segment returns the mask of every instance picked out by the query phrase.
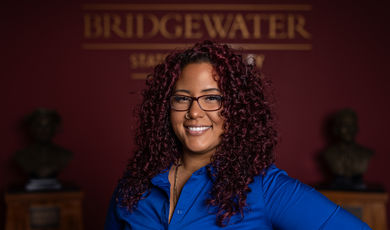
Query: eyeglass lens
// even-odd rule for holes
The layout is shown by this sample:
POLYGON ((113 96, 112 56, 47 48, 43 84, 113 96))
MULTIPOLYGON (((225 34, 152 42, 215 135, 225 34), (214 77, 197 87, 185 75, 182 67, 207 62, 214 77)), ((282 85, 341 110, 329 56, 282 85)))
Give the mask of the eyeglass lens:
POLYGON ((173 109, 178 110, 187 110, 191 107, 193 100, 197 100, 198 103, 201 109, 207 111, 214 110, 218 110, 221 106, 221 98, 223 98, 219 95, 207 95, 201 96, 197 98, 188 97, 188 96, 175 95, 171 97, 171 105, 173 109))

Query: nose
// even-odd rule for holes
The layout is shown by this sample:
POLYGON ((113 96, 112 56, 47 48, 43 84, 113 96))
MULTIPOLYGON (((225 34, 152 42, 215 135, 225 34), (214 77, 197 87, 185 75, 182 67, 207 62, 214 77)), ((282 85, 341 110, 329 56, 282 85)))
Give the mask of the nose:
POLYGON ((195 119, 201 117, 203 117, 205 113, 200 107, 198 101, 194 100, 193 99, 192 103, 191 107, 190 107, 188 112, 189 116, 191 119, 195 119))

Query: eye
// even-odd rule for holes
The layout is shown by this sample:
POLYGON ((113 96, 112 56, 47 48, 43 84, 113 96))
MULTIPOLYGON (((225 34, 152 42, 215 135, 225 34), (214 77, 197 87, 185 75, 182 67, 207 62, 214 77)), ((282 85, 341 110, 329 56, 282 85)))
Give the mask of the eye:
POLYGON ((175 95, 174 97, 173 95, 173 99, 174 103, 186 103, 190 101, 192 99, 186 96, 175 95))
POLYGON ((208 95, 204 97, 205 102, 206 101, 213 102, 217 102, 221 101, 222 97, 219 95, 208 95))

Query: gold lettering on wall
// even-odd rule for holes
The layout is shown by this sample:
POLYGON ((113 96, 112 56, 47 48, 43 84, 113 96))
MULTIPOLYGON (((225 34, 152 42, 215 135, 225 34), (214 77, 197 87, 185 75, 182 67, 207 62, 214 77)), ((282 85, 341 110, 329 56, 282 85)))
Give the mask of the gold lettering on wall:
POLYGON ((249 14, 245 16, 248 21, 253 21, 253 38, 257 39, 261 38, 261 22, 262 16, 259 14, 249 14))
POLYGON ((150 68, 155 66, 163 61, 167 54, 165 53, 152 53, 146 54, 148 53, 132 53, 134 54, 130 54, 129 59, 130 68, 133 69, 146 68, 150 68))
POLYGON ((150 13, 145 14, 141 13, 133 14, 129 13, 124 15, 103 13, 101 14, 94 14, 86 13, 84 16, 84 38, 89 39, 105 39, 120 38, 124 39, 133 38, 143 39, 156 37, 160 35, 168 39, 189 39, 206 37, 223 39, 227 38, 232 39, 259 39, 263 38, 270 39, 289 39, 300 38, 306 40, 311 39, 311 34, 306 27, 306 19, 304 15, 298 14, 284 14, 280 13, 262 14, 224 14, 220 13, 204 14, 197 14, 189 13, 183 14, 177 13, 171 14, 165 14, 160 16, 150 13), (146 24, 152 25, 149 29, 144 28, 146 24), (206 33, 202 33, 203 29, 206 33))
POLYGON ((216 38, 217 36, 220 38, 226 38, 227 32, 230 25, 233 19, 233 15, 231 14, 226 15, 226 19, 224 14, 214 14, 210 16, 206 14, 203 15, 203 20, 205 24, 208 34, 211 38, 216 38))
POLYGON ((285 27, 285 18, 283 14, 273 14, 269 16, 269 37, 272 39, 284 39, 286 38, 285 27))
POLYGON ((85 14, 84 17, 84 37, 88 39, 101 37, 103 30, 102 26, 101 25, 101 17, 100 17, 95 14, 85 14))
POLYGON ((264 61, 265 59, 265 55, 263 54, 259 54, 255 56, 256 66, 261 69, 263 66, 264 61))
POLYGON ((305 28, 306 23, 306 19, 303 15, 299 15, 299 14, 295 16, 296 20, 296 24, 294 17, 290 15, 293 19, 291 19, 292 21, 289 32, 290 36, 290 38, 295 38, 295 34, 297 34, 293 31, 295 31, 304 38, 307 39, 311 39, 311 35, 305 28))
POLYGON ((185 14, 185 33, 184 37, 187 39, 198 39, 202 37, 203 35, 203 34, 200 30, 201 26, 200 21, 202 19, 201 14, 185 14))
POLYGON ((84 41, 81 47, 85 50, 124 50, 131 51, 128 60, 133 79, 143 79, 151 69, 162 61, 171 50, 190 47, 196 41, 207 39, 213 39, 230 44, 233 48, 245 50, 244 54, 252 57, 258 68, 262 68, 266 56, 260 52, 269 51, 308 51, 312 49, 311 41, 312 37, 310 16, 312 8, 309 4, 86 4, 82 5, 83 13, 83 35, 84 41))
POLYGON ((179 38, 182 36, 183 28, 180 24, 182 21, 182 15, 178 14, 167 14, 163 16, 160 21, 160 31, 164 38, 172 39, 173 38, 179 38), (174 31, 172 32, 168 32, 167 26, 167 22, 170 21, 172 22, 171 26, 172 26, 174 31))
POLYGON ((251 37, 250 36, 247 26, 243 17, 241 14, 237 14, 235 17, 235 19, 232 24, 230 30, 229 34, 229 38, 233 39, 236 38, 236 32, 239 31, 240 31, 243 39, 247 39, 251 37))
MULTIPOLYGON (((167 54, 168 53, 147 53, 142 52, 138 53, 133 53, 129 55, 129 63, 131 70, 145 69, 152 68, 161 63, 162 63, 165 58, 167 54)), ((248 54, 243 57, 248 63, 256 62, 255 63, 257 68, 262 68, 265 59, 265 55, 263 54, 248 54)), ((143 72, 145 73, 135 72, 137 73, 132 73, 132 78, 135 79, 145 79, 148 74, 149 73, 143 72)))

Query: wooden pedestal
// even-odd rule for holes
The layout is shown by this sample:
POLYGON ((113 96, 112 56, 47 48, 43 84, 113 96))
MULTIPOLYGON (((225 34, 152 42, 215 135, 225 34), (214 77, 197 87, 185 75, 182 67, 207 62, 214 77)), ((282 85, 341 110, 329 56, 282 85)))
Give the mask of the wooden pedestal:
POLYGON ((362 192, 340 191, 321 190, 320 192, 334 202, 341 206, 345 209, 358 217, 369 225, 372 229, 379 230, 387 230, 386 209, 386 205, 388 197, 387 193, 380 192, 376 193, 372 192, 362 192))
POLYGON ((6 230, 83 230, 82 215, 82 201, 83 195, 81 191, 62 192, 58 191, 58 192, 25 193, 6 193, 5 198, 7 207, 6 216, 6 230))

